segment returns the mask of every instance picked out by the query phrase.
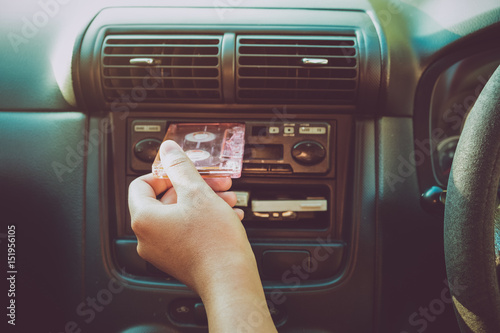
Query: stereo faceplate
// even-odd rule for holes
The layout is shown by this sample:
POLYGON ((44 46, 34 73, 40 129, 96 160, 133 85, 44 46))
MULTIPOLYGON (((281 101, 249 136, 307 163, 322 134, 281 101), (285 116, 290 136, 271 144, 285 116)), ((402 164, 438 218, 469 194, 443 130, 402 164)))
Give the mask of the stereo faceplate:
MULTIPOLYGON (((325 174, 335 167, 334 155, 335 157, 335 121, 325 122, 312 122, 306 121, 288 122, 266 121, 240 121, 246 125, 245 142, 245 152, 243 160, 243 175, 276 175, 325 174)), ((150 172, 155 153, 164 137, 169 125, 184 121, 171 119, 134 119, 129 121, 128 159, 131 170, 139 173, 150 172)), ((206 120, 205 123, 214 123, 214 120, 206 120)))

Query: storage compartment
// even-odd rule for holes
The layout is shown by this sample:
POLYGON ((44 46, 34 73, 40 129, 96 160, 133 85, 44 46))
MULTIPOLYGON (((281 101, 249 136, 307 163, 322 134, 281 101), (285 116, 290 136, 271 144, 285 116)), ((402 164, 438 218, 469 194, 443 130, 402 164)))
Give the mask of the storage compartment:
MULTIPOLYGON (((288 243, 251 243, 262 280, 281 284, 288 287, 294 287, 298 284, 310 285, 311 281, 334 277, 339 272, 343 257, 345 244, 341 242, 318 242, 288 243)), ((161 281, 167 284, 180 286, 182 284, 172 277, 161 271, 141 258, 137 253, 137 241, 120 239, 114 241, 114 248, 116 265, 120 268, 123 275, 148 281, 161 281)))

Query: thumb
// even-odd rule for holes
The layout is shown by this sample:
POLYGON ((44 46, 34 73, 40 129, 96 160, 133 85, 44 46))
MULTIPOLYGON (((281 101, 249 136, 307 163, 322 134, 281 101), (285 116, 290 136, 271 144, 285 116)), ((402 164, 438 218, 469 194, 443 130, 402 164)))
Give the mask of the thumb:
POLYGON ((201 190, 205 190, 210 189, 199 173, 192 162, 187 155, 183 152, 181 147, 175 142, 171 140, 166 140, 160 147, 160 159, 164 169, 173 186, 179 198, 188 197, 201 190))

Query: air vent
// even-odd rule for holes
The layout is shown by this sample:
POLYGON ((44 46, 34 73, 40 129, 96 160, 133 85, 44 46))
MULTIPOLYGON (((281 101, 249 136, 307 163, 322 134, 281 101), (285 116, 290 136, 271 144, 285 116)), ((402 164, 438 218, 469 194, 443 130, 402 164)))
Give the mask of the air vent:
POLYGON ((221 75, 220 64, 221 36, 191 35, 112 35, 105 38, 102 50, 102 82, 105 99, 109 102, 121 102, 131 99, 135 102, 148 103, 180 103, 184 102, 195 103, 220 102, 222 98, 221 89, 221 75))
POLYGON ((239 102, 256 103, 333 104, 355 104, 356 94, 358 83, 358 56, 356 36, 237 36, 237 97, 239 102))

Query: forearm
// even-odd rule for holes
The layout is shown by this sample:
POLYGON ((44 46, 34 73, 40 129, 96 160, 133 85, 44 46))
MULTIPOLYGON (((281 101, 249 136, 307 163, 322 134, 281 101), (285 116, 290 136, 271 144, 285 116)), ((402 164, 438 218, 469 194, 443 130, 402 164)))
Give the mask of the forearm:
POLYGON ((130 186, 129 205, 131 213, 131 225, 138 239, 137 250, 140 256, 162 270, 173 275, 198 293, 205 304, 210 332, 249 332, 276 332, 268 309, 253 253, 244 228, 241 222, 243 211, 231 208, 236 204, 236 195, 225 192, 231 187, 231 180, 227 178, 202 179, 193 164, 177 144, 171 141, 165 141, 160 148, 162 164, 168 175, 169 180, 156 179, 150 174, 133 181, 130 186), (160 193, 164 193, 158 201, 160 193))
POLYGON ((210 332, 260 332, 277 332, 271 317, 266 302, 262 286, 253 254, 250 260, 248 258, 240 260, 232 258, 233 261, 228 263, 228 269, 212 273, 204 284, 198 288, 201 297, 206 307, 210 332))

